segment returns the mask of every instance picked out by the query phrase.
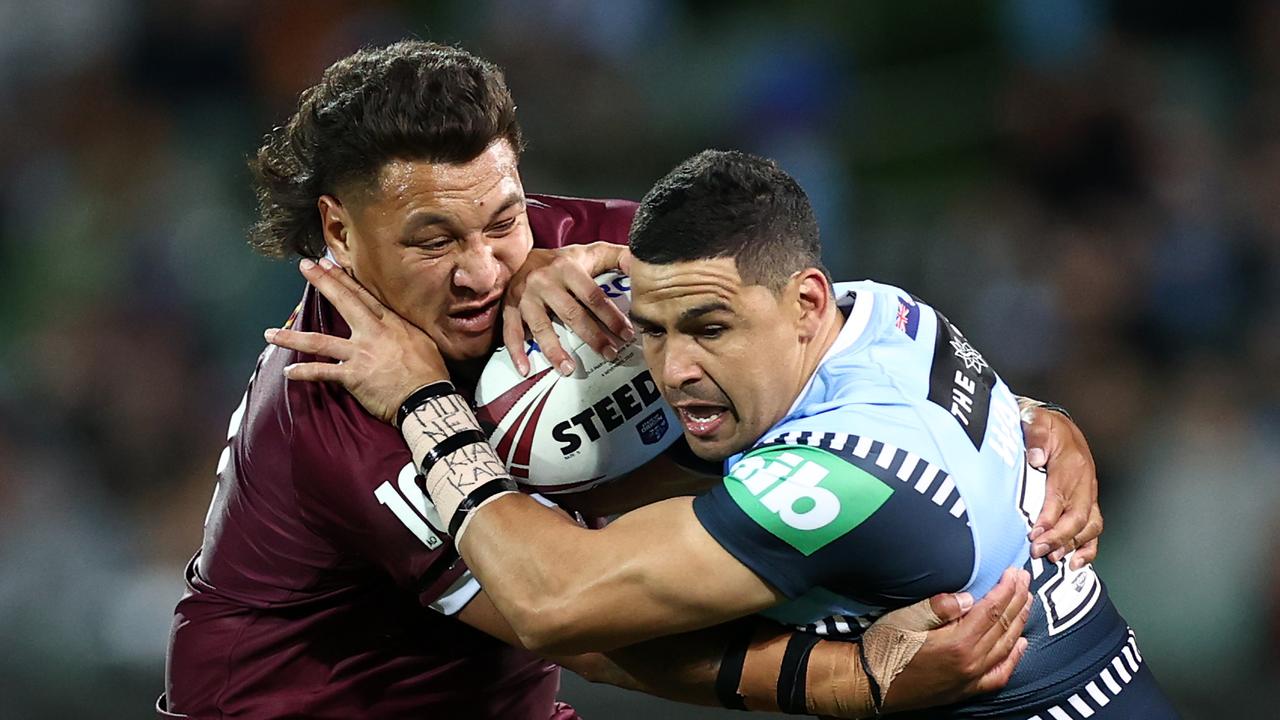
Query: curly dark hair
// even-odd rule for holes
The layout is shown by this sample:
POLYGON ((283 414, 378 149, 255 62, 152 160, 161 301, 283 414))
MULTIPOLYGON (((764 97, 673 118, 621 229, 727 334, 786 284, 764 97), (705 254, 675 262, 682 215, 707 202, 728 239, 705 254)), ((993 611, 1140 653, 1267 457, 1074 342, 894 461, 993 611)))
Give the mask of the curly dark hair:
POLYGON ((270 131, 250 164, 259 205, 259 219, 250 230, 250 244, 261 253, 276 258, 295 254, 318 259, 325 251, 317 205, 318 197, 352 187, 371 186, 386 163, 398 159, 461 164, 478 157, 495 139, 506 139, 517 154, 522 150, 521 133, 515 117, 515 106, 500 68, 461 49, 424 41, 402 41, 383 47, 363 49, 334 63, 324 73, 319 83, 301 93, 297 110, 287 123, 270 131))
POLYGON ((820 269, 830 282, 830 275, 822 263, 818 224, 808 197, 798 183, 772 160, 736 151, 706 150, 682 162, 654 185, 639 204, 630 232, 630 249, 635 258, 650 264, 668 264, 693 260, 733 257, 743 282, 765 286, 777 293, 795 273, 809 267, 820 269))

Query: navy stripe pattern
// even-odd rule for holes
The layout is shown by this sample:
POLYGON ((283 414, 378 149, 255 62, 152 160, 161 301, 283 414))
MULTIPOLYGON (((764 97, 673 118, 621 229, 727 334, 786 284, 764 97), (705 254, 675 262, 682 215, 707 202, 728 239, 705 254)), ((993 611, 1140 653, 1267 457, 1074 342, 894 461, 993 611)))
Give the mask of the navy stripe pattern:
POLYGON ((968 524, 967 509, 950 475, 937 466, 924 460, 915 454, 869 438, 843 433, 792 431, 773 437, 761 443, 756 447, 784 444, 819 447, 840 455, 849 454, 860 459, 872 461, 879 470, 876 475, 883 478, 893 477, 916 492, 929 498, 936 505, 944 509, 952 516, 968 524))
POLYGON ((861 616, 845 615, 831 616, 809 624, 792 626, 797 630, 807 633, 826 637, 855 638, 860 636, 869 626, 875 622, 882 613, 861 616))
POLYGON ((1128 641, 1103 669, 1080 690, 1059 703, 1031 717, 1026 720, 1086 720, 1101 710, 1123 692, 1138 672, 1143 660, 1137 646, 1134 634, 1130 627, 1128 641))

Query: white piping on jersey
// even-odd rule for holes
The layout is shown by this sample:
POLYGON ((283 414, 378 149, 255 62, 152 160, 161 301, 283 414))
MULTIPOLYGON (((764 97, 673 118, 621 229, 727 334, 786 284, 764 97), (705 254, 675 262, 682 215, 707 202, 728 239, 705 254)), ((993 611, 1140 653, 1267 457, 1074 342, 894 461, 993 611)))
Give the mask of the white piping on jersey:
POLYGON ((475 579, 470 570, 467 570, 434 602, 429 605, 431 609, 447 616, 453 615, 461 611, 481 590, 479 582, 475 579))
POLYGON ((791 626, 797 630, 807 633, 827 637, 846 638, 859 636, 887 611, 878 611, 871 614, 862 616, 846 615, 837 615, 829 616, 808 624, 791 626))
POLYGON ((814 379, 823 365, 833 357, 849 347, 860 338, 869 323, 874 303, 873 293, 869 291, 859 292, 845 289, 844 294, 836 298, 837 306, 841 300, 853 295, 854 303, 849 315, 833 344, 824 354, 784 417, 791 417, 811 389, 814 379))
POLYGON ((871 461, 878 467, 886 471, 890 470, 901 455, 902 462, 893 474, 904 486, 909 486, 918 494, 929 498, 934 505, 947 511, 950 516, 969 525, 966 505, 960 495, 950 474, 936 465, 904 449, 863 436, 841 433, 796 430, 780 433, 758 443, 755 447, 760 448, 773 444, 808 445, 839 453, 851 446, 850 453, 858 458, 871 461))
POLYGON ((1049 708, 1039 714, 1032 716, 1026 720, 1085 720, 1107 705, 1112 699, 1120 694, 1138 672, 1143 661, 1133 632, 1130 627, 1127 642, 1098 675, 1085 684, 1083 690, 1070 695, 1066 700, 1049 708))

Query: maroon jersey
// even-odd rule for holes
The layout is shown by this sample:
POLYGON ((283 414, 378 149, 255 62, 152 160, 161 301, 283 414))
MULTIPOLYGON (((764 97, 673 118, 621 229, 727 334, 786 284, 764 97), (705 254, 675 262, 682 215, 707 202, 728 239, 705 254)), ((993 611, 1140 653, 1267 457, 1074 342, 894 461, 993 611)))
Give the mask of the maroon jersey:
MULTIPOLYGON (((165 699, 169 712, 201 718, 494 718, 530 720, 577 716, 553 701, 560 681, 557 667, 529 653, 512 648, 452 618, 480 589, 446 537, 434 531, 440 520, 414 480, 415 468, 398 431, 368 415, 348 392, 332 384, 286 381, 283 367, 313 358, 268 346, 230 423, 229 442, 218 463, 218 486, 205 525, 203 544, 186 571, 187 591, 176 607, 168 657, 165 699)), ((633 203, 529 196, 528 213, 536 247, 547 248, 598 241, 624 242, 635 207, 633 203)), ((328 302, 308 285, 293 327, 349 337, 349 328, 328 302)))

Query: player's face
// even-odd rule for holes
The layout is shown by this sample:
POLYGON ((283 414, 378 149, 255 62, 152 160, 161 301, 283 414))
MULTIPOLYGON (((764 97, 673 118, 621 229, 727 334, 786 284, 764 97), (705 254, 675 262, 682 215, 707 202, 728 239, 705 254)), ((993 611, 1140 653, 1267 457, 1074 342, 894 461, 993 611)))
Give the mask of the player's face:
POLYGON ((744 284, 731 257, 667 264, 632 263, 632 318, 642 339, 645 359, 665 399, 674 407, 693 451, 705 459, 720 460, 748 447, 787 413, 800 386, 804 370, 796 304, 788 299, 795 291, 789 286, 776 296, 768 287, 744 284))
POLYGON ((446 360, 460 363, 485 357, 494 346, 502 295, 513 273, 524 263, 533 243, 525 210, 525 200, 513 149, 502 139, 466 164, 435 164, 423 161, 394 160, 385 165, 372 192, 353 191, 338 207, 326 209, 323 197, 320 205, 326 240, 338 261, 384 304, 426 332, 437 344, 446 360))

